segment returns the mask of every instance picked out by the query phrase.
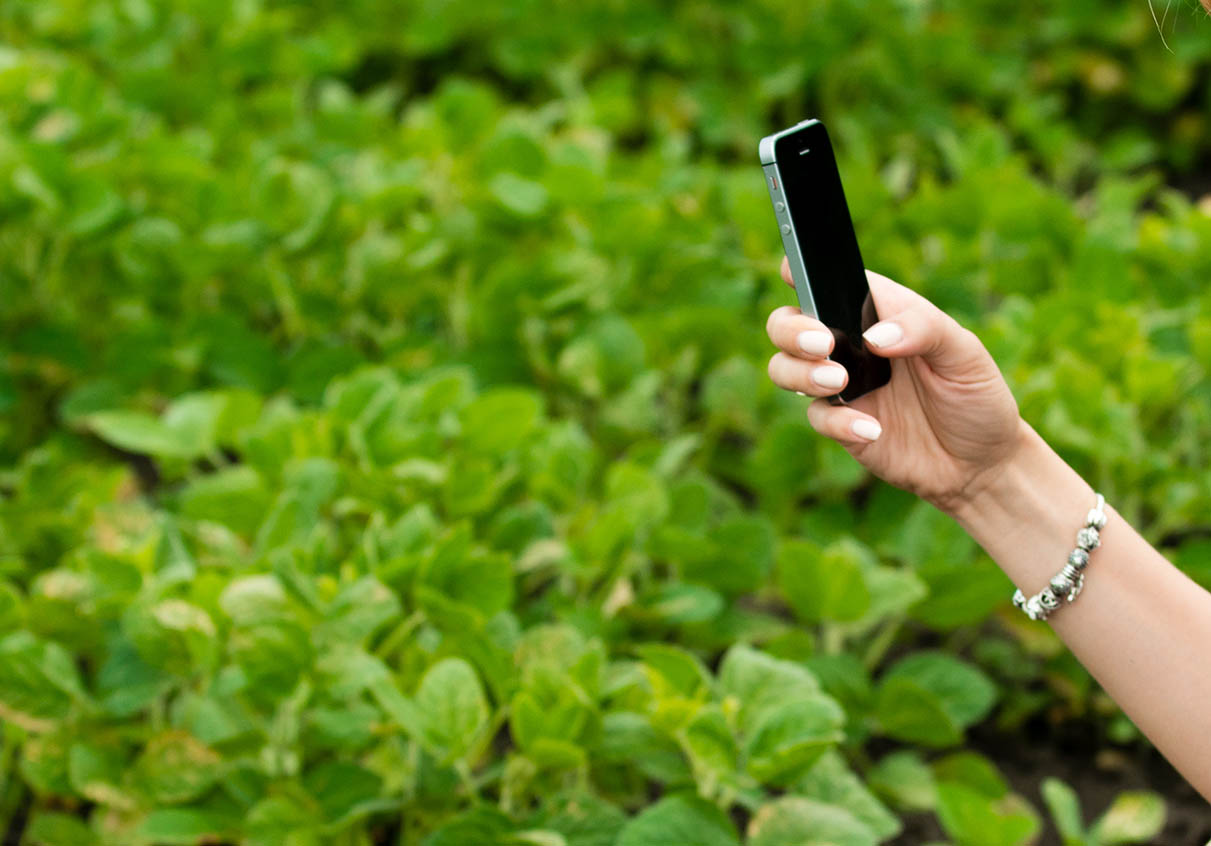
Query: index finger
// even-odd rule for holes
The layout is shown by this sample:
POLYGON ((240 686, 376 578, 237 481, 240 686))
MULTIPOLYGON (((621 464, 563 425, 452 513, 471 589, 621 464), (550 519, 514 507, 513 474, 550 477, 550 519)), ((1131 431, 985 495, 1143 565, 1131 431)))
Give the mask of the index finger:
POLYGON ((784 254, 780 268, 780 274, 785 283, 793 288, 794 286, 794 282, 790 271, 788 258, 784 254))

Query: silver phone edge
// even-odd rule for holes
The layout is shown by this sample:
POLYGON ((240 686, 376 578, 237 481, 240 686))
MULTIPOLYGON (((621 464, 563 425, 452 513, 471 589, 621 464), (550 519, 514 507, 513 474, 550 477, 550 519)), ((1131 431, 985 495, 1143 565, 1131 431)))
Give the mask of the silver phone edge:
MULTIPOLYGON (((797 297, 802 312, 818 320, 818 314, 804 260, 799 248, 795 224, 789 212, 789 206, 785 201, 781 187, 775 189, 773 185, 783 186, 783 182, 774 152, 775 141, 788 134, 820 121, 816 119, 809 119, 781 131, 762 138, 759 145, 759 152, 767 188, 769 192, 782 239, 797 297), (777 205, 781 201, 784 205, 784 214, 778 212, 777 205), (790 228, 783 230, 784 225, 790 228)), ((848 405, 838 394, 829 397, 830 403, 848 405)))

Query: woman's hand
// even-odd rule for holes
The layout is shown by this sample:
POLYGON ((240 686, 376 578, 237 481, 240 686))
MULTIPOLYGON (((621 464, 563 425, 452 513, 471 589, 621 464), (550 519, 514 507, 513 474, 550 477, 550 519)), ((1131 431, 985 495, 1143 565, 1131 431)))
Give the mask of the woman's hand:
MULTIPOLYGON (((976 336, 917 293, 881 275, 867 271, 869 284, 880 321, 863 334, 870 350, 891 360, 891 382, 842 407, 820 398, 809 405, 807 417, 814 430, 841 443, 860 463, 887 482, 915 493, 951 514, 988 482, 1021 445, 1024 427, 1015 401, 994 360, 976 336)), ((803 315, 797 307, 785 306, 772 312, 766 327, 770 338, 780 350, 769 362, 769 376, 780 387, 821 398, 840 392, 849 377, 841 365, 823 360, 832 350, 833 336, 821 322, 803 315)), ((793 285, 785 258, 781 269, 784 280, 793 285)))

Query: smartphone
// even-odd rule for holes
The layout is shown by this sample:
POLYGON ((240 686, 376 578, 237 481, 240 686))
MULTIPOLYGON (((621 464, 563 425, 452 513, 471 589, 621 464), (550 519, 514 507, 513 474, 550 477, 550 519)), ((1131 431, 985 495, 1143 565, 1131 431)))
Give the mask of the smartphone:
POLYGON ((835 404, 844 404, 889 382, 891 373, 890 362, 867 349, 861 334, 879 319, 870 293, 864 267, 829 136, 820 120, 810 119, 761 139, 759 153, 801 310, 824 323, 835 337, 834 351, 829 358, 844 366, 850 377, 843 391, 829 398, 835 404))

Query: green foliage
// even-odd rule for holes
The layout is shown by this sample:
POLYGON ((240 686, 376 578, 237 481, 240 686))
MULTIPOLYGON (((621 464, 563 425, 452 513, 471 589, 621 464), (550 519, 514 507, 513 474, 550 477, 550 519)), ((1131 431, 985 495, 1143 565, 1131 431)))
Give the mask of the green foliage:
MULTIPOLYGON (((779 244, 754 156, 757 138, 812 113, 830 124, 867 263, 925 294, 979 332, 1003 367, 1026 417, 1131 520, 1206 585, 1211 339, 1211 216, 1195 175, 1207 167, 1210 22, 1185 13, 1167 16, 1165 51, 1146 3, 863 2, 655 4, 350 0, 345 3, 42 0, 0 4, 0 829, 22 819, 27 844, 566 846, 869 844, 897 838, 902 814, 933 813, 954 844, 1029 843, 1040 819, 988 761, 962 746, 972 725, 1016 733, 1030 719, 1085 718, 1108 744, 1138 737, 1050 632, 1011 613, 1008 580, 947 517, 866 475, 844 450, 809 431, 801 398, 774 390, 765 377, 767 312, 794 298, 776 279, 779 244)), ((1045 801, 1070 842, 1141 843, 1162 825, 1160 799, 1127 793, 1088 831, 1065 791, 1049 782, 1045 801)))

